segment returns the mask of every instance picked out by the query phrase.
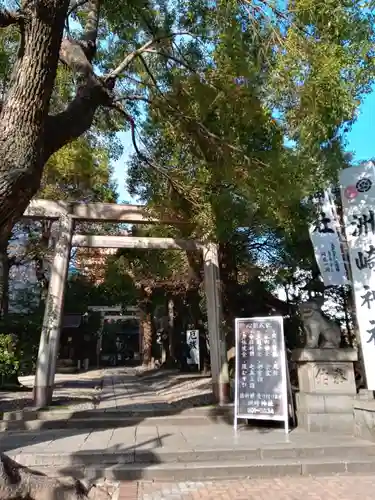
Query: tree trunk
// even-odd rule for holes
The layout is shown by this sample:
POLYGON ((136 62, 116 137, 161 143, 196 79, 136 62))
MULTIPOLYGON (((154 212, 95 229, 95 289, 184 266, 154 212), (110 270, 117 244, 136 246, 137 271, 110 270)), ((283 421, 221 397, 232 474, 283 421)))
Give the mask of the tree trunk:
POLYGON ((152 358, 152 320, 150 312, 141 312, 141 321, 140 325, 143 342, 143 348, 142 357, 144 366, 150 366, 152 358))
POLYGON ((139 305, 140 313, 140 327, 142 339, 142 362, 143 366, 148 367, 150 366, 152 358, 152 343, 153 337, 151 306, 151 299, 152 291, 148 288, 142 287, 141 291, 142 297, 139 305))
POLYGON ((229 241, 228 243, 219 243, 219 254, 220 274, 222 286, 223 315, 227 345, 227 349, 230 350, 234 345, 234 323, 238 307, 238 289, 237 270, 235 254, 235 250, 229 241))
POLYGON ((175 359, 174 344, 174 338, 175 334, 174 329, 174 319, 175 315, 174 306, 174 302, 173 298, 169 298, 168 303, 168 325, 169 347, 169 359, 173 361, 175 359))
POLYGON ((1 316, 3 319, 8 315, 9 309, 9 272, 10 270, 8 252, 8 238, 0 238, 0 300, 1 316))
POLYGON ((65 19, 70 0, 40 0, 22 3, 24 20, 20 26, 21 40, 12 78, 11 85, 0 113, 0 229, 11 219, 15 220, 21 216, 32 197, 38 190, 44 165, 47 159, 45 152, 45 125, 48 117, 49 105, 55 79, 65 19))

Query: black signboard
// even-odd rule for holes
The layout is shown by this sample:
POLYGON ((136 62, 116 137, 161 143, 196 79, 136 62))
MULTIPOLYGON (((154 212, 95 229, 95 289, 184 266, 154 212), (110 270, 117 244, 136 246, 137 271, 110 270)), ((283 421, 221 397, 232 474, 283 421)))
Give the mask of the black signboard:
POLYGON ((234 424, 237 429, 237 418, 250 419, 278 420, 285 422, 286 433, 288 430, 288 399, 286 362, 283 323, 283 317, 272 317, 237 318, 235 326, 236 342, 235 406, 235 420, 234 424))

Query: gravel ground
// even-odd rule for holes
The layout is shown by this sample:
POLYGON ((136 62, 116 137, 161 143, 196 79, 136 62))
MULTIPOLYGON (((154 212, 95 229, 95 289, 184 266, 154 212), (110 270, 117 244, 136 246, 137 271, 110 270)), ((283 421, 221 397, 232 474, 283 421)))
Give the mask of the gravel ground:
MULTIPOLYGON (((78 374, 56 374, 53 403, 52 407, 64 409, 72 408, 82 410, 93 409, 97 408, 101 390, 101 381, 103 374, 103 370, 96 370, 78 374)), ((0 392, 0 412, 19 410, 33 407, 32 389, 34 381, 34 376, 20 377, 21 384, 28 388, 30 391, 0 392)))

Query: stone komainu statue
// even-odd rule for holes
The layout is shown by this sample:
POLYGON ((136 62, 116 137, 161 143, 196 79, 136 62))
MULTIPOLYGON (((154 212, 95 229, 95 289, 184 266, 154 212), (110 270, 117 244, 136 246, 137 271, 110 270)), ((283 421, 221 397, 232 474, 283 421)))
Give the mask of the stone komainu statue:
POLYGON ((93 500, 117 500, 119 492, 119 484, 104 481, 98 482, 91 486, 87 485, 82 481, 72 478, 59 478, 49 477, 23 466, 1 453, 0 456, 0 500, 84 500, 88 499, 93 500))
POLYGON ((310 299, 310 300, 299 305, 299 310, 300 314, 306 334, 306 339, 305 348, 339 348, 341 343, 341 331, 339 326, 332 320, 324 316, 321 310, 322 301, 318 299, 310 299))

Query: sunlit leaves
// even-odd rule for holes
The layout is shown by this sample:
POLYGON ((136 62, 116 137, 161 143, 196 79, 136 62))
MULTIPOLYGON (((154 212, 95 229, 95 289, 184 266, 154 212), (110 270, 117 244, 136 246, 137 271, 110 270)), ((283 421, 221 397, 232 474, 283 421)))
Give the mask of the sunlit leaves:
POLYGON ((282 39, 282 45, 277 52, 276 63, 272 73, 274 94, 273 104, 276 109, 280 110, 288 136, 297 142, 301 148, 308 149, 314 153, 323 145, 342 136, 344 123, 348 125, 355 119, 355 113, 362 95, 369 90, 374 76, 374 45, 373 14, 368 10, 362 9, 359 1, 331 0, 325 1, 297 0, 288 14, 289 27, 282 39))
POLYGON ((95 144, 95 142, 84 136, 78 140, 64 147, 51 157, 46 166, 43 177, 41 190, 37 196, 49 199, 56 199, 90 201, 115 201, 115 196, 113 186, 111 186, 109 160, 107 150, 95 144))
POLYGON ((317 2, 298 0, 289 8, 276 2, 191 2, 185 0, 178 3, 180 22, 198 33, 205 33, 199 70, 195 75, 184 70, 168 74, 169 80, 156 72, 161 81, 170 83, 162 98, 156 91, 143 128, 143 142, 149 155, 181 186, 177 191, 170 182, 136 157, 132 159, 129 180, 131 192, 152 205, 190 220, 189 234, 200 238, 213 237, 223 241, 230 241, 240 229, 252 228, 252 237, 267 241, 272 233, 279 246, 278 260, 290 261, 290 250, 300 235, 304 251, 293 262, 308 262, 312 250, 306 243, 306 213, 300 210, 300 200, 314 192, 336 176, 345 163, 343 149, 344 133, 354 119, 362 94, 368 90, 373 78, 372 55, 374 38, 371 12, 360 10, 358 2, 339 1, 317 2))

